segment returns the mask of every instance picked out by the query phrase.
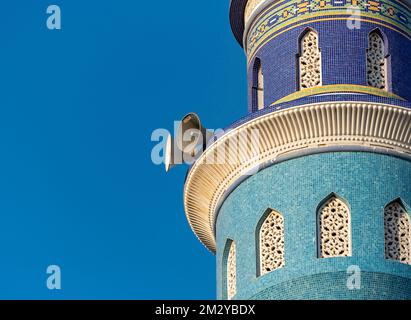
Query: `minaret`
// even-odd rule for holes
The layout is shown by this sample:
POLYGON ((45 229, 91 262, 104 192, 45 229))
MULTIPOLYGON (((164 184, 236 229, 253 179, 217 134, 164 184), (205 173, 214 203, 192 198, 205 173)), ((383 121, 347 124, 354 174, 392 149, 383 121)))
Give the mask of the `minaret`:
POLYGON ((184 205, 190 226, 203 244, 216 255, 219 299, 411 299, 411 226, 411 103, 411 0, 232 0, 230 4, 230 19, 234 36, 245 50, 248 72, 248 114, 227 128, 224 134, 213 137, 203 152, 196 152, 195 160, 188 172, 184 189, 184 205))

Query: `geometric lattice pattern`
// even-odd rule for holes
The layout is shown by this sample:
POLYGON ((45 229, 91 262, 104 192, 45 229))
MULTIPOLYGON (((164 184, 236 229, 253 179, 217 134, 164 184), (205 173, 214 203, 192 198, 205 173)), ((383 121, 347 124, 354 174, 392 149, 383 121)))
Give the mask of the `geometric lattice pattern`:
POLYGON ((367 85, 380 89, 386 89, 387 81, 387 61, 385 57, 385 47, 383 39, 378 31, 372 31, 369 36, 369 46, 367 50, 367 85))
POLYGON ((394 260, 407 264, 411 264, 411 260, 410 256, 411 252, 410 243, 411 243, 410 234, 410 220, 408 214, 398 200, 386 206, 384 214, 385 236, 385 259, 394 260))
POLYGON ((319 258, 327 258, 345 256, 351 256, 351 237, 350 214, 348 206, 342 201, 336 197, 333 196, 324 203, 319 210, 318 214, 319 222, 319 258))
POLYGON ((230 245, 229 251, 227 259, 227 295, 229 300, 231 300, 236 294, 236 247, 234 241, 232 241, 230 245))
POLYGON ((284 252, 284 219, 281 214, 272 210, 264 221, 260 228, 259 241, 260 267, 260 275, 263 275, 282 267, 285 265, 284 252))
POLYGON ((318 36, 316 32, 312 30, 308 30, 302 38, 300 45, 299 72, 300 79, 299 80, 300 85, 300 89, 304 89, 319 86, 322 84, 321 66, 321 53, 318 46, 318 36))

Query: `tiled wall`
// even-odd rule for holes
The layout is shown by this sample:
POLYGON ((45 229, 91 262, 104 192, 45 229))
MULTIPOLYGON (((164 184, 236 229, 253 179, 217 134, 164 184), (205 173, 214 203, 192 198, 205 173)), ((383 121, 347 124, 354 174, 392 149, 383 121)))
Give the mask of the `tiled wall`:
POLYGON ((260 58, 262 63, 265 83, 265 106, 269 106, 280 99, 298 91, 298 68, 299 38, 306 28, 310 27, 316 30, 319 36, 319 45, 322 57, 322 72, 323 86, 339 84, 366 86, 366 51, 368 47, 368 34, 377 27, 384 33, 388 42, 389 58, 389 69, 390 73, 389 80, 390 85, 389 91, 406 100, 411 100, 411 88, 408 84, 411 72, 411 41, 404 35, 387 27, 371 22, 361 22, 361 29, 347 29, 347 20, 333 20, 329 21, 308 22, 280 34, 257 50, 256 54, 250 62, 248 69, 249 92, 249 111, 251 112, 252 69, 255 56, 260 58))
POLYGON ((278 299, 303 298, 358 299, 377 298, 396 299, 411 298, 411 266, 384 259, 384 222, 383 215, 385 205, 399 197, 407 204, 411 204, 411 164, 407 160, 386 155, 361 152, 341 152, 312 155, 286 161, 267 168, 246 180, 230 194, 219 211, 216 224, 217 252, 218 298, 224 298, 224 284, 223 252, 228 238, 236 241, 237 259, 237 299, 262 298, 278 299), (319 204, 332 192, 346 200, 350 206, 352 223, 352 257, 321 259, 317 258, 317 250, 316 211, 319 204), (261 277, 257 277, 256 236, 256 227, 267 208, 275 209, 283 215, 285 220, 285 266, 261 277), (352 265, 358 265, 362 271, 362 285, 360 290, 351 291, 346 286, 347 268, 352 265))

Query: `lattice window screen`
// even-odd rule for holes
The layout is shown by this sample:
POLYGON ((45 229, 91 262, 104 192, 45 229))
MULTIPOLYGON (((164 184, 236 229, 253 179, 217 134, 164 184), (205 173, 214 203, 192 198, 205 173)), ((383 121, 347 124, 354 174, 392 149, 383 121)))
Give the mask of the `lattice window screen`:
POLYGON ((302 38, 300 44, 299 72, 299 78, 300 90, 314 87, 322 85, 322 73, 321 58, 321 54, 318 43, 318 34, 313 30, 308 30, 302 38))
POLYGON ((320 208, 318 213, 319 229, 319 256, 322 258, 327 258, 345 256, 351 256, 351 237, 350 214, 348 206, 342 201, 336 197, 333 196, 324 203, 320 208))
POLYGON ((284 248, 284 219, 281 214, 273 210, 270 212, 260 227, 259 238, 260 271, 260 275, 263 275, 282 267, 285 265, 284 248))
POLYGON ((228 253, 227 262, 227 291, 228 299, 231 300, 236 294, 236 247, 234 241, 232 241, 230 245, 230 248, 228 253))
POLYGON ((385 231, 385 259, 394 260, 407 264, 411 264, 411 260, 410 256, 411 252, 410 243, 410 219, 406 211, 399 201, 395 201, 387 206, 384 213, 385 231))

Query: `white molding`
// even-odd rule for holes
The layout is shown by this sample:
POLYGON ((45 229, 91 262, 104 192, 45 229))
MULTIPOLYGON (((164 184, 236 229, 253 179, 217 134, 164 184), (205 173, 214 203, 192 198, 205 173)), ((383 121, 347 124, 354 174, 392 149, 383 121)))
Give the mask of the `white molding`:
POLYGON ((221 205, 232 189, 247 177, 244 172, 256 172, 268 166, 288 159, 321 152, 350 151, 363 151, 390 154, 406 158, 411 160, 411 110, 398 106, 365 102, 330 102, 299 106, 263 115, 227 132, 211 145, 207 149, 193 165, 187 176, 184 192, 184 204, 187 218, 193 230, 201 242, 210 250, 215 252, 216 248, 214 229, 216 216, 221 205), (242 144, 237 153, 241 160, 236 163, 210 164, 210 159, 223 150, 228 150, 227 146, 232 139, 251 130, 257 130, 260 134, 260 142, 258 156, 252 156, 253 145, 246 142, 242 144))

